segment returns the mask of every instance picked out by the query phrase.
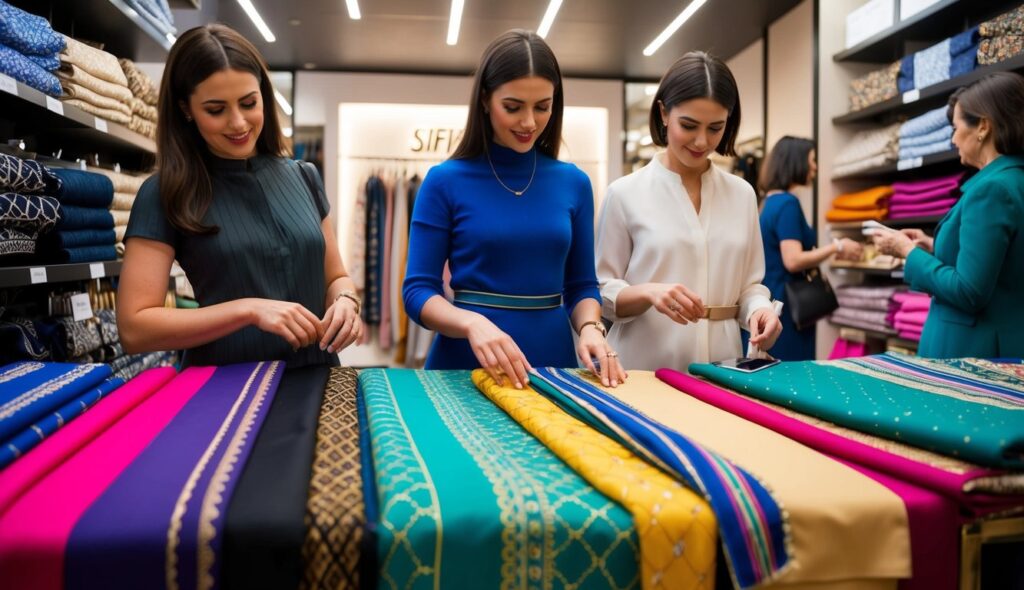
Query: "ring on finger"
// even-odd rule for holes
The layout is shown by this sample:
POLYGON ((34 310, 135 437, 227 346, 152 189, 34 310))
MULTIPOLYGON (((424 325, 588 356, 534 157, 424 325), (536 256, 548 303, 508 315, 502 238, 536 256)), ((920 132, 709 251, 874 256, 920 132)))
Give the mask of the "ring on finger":
POLYGON ((678 312, 680 308, 678 305, 673 304, 671 305, 670 305, 669 309, 674 312, 678 312))
POLYGON ((613 351, 610 351, 606 353, 606 357, 611 358, 617 358, 618 356, 618 354, 617 353, 613 351))

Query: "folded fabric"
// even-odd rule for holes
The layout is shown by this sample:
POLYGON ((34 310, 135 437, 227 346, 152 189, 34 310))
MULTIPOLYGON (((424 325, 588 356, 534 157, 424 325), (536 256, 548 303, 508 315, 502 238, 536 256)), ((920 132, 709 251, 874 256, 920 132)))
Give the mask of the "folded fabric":
POLYGON ((844 209, 830 209, 826 214, 826 219, 831 222, 855 221, 876 220, 883 220, 887 217, 888 209, 884 207, 883 208, 854 210, 844 209))
POLYGON ((897 210, 896 212, 890 211, 888 215, 888 219, 895 220, 901 220, 910 218, 923 217, 935 218, 944 216, 948 212, 950 208, 923 209, 909 212, 901 210, 897 210))
POLYGON ((78 66, 73 64, 62 64, 60 68, 56 71, 56 75, 65 85, 74 84, 88 89, 99 95, 113 99, 126 104, 131 100, 132 96, 128 88, 96 77, 78 66))
POLYGON ((897 86, 900 93, 904 93, 914 89, 914 62, 915 54, 912 53, 903 57, 899 62, 899 70, 897 78, 897 86))
POLYGON ((11 155, 0 153, 0 191, 27 194, 41 193, 46 194, 53 194, 61 188, 61 182, 59 178, 52 174, 50 170, 35 160, 27 160, 11 155))
POLYGON ((899 123, 876 129, 866 130, 857 132, 839 151, 835 158, 834 162, 837 166, 861 161, 874 156, 885 155, 895 158, 898 140, 899 123))
POLYGON ((925 134, 905 137, 901 137, 899 141, 899 147, 901 151, 905 148, 915 146, 926 145, 938 142, 946 141, 950 141, 953 131, 952 125, 947 125, 943 127, 925 134))
POLYGON ((908 340, 915 341, 919 342, 922 336, 922 332, 918 330, 908 330, 901 330, 896 334, 901 338, 908 340))
POLYGON ((950 65, 949 75, 951 79, 964 75, 976 69, 978 62, 978 45, 961 54, 953 57, 952 57, 950 65))
POLYGON ((64 230, 85 229, 110 229, 114 227, 113 218, 110 211, 106 209, 84 207, 68 205, 61 205, 61 219, 57 227, 64 230))
POLYGON ((895 314, 895 321, 911 324, 918 326, 923 326, 927 318, 928 314, 928 310, 906 310, 902 309, 895 314))
POLYGON ((125 227, 128 223, 130 215, 130 211, 118 210, 111 210, 110 212, 113 218, 115 226, 125 225, 125 227))
POLYGON ((847 308, 841 306, 832 313, 832 319, 840 321, 844 319, 851 319, 872 324, 885 325, 887 310, 858 309, 854 308, 847 308))
POLYGON ((0 72, 9 76, 22 83, 51 96, 56 97, 61 97, 61 88, 60 83, 56 76, 22 54, 6 45, 0 44, 0 72))
POLYGON ((53 252, 48 256, 53 262, 68 263, 82 263, 91 262, 112 261, 117 259, 117 252, 113 243, 108 245, 84 246, 69 248, 63 248, 53 252))
POLYGON ((845 326, 891 335, 895 335, 897 331, 891 327, 886 321, 879 322, 873 322, 865 321, 855 318, 842 315, 838 316, 834 314, 830 319, 833 323, 845 326))
POLYGON ((857 297, 843 294, 836 290, 836 296, 841 308, 858 309, 866 310, 885 311, 889 309, 890 303, 887 297, 857 297))
POLYGON ((926 309, 930 306, 931 298, 928 294, 910 291, 895 293, 892 296, 893 301, 899 304, 901 307, 911 309, 926 309))
POLYGON ((135 193, 114 192, 112 202, 111 200, 110 209, 113 210, 130 211, 135 199, 135 193))
POLYGON ((64 91, 64 100, 75 99, 89 103, 97 107, 120 112, 126 115, 130 116, 132 112, 131 107, 127 104, 116 99, 101 95, 83 86, 70 82, 65 82, 61 85, 64 91))
POLYGON ((154 140, 156 136, 156 123, 134 114, 128 124, 129 129, 154 140))
POLYGON ((957 198, 946 198, 928 202, 916 203, 891 203, 889 207, 889 216, 925 216, 943 214, 955 205, 958 200, 957 198))
POLYGON ((950 38, 949 50, 951 56, 958 56, 967 53, 975 53, 980 39, 979 27, 975 26, 965 31, 950 38))
POLYGON ((42 363, 31 361, 11 364, 0 369, 0 441, 4 441, 19 433, 25 428, 50 412, 60 407, 70 400, 83 394, 111 376, 112 372, 109 366, 97 364, 42 363))
POLYGON ((114 229, 116 242, 119 243, 123 242, 125 235, 127 227, 126 225, 115 225, 114 229))
POLYGON ((39 55, 25 54, 25 57, 39 66, 43 69, 51 73, 57 70, 60 66, 60 61, 56 54, 50 55, 39 55))
POLYGON ((951 60, 950 45, 950 38, 914 54, 914 88, 920 89, 949 79, 949 72, 951 60))
POLYGON ((135 8, 139 15, 162 34, 164 35, 176 33, 177 29, 173 26, 173 22, 157 5, 157 3, 147 0, 126 0, 131 7, 135 8))
POLYGON ((59 249, 64 248, 70 249, 89 246, 106 245, 113 245, 115 242, 115 233, 112 229, 108 230, 88 229, 81 230, 61 231, 52 232, 48 235, 48 239, 53 241, 54 246, 59 249))
POLYGON ((998 63, 1024 53, 1024 34, 1013 34, 1007 33, 1007 34, 992 38, 983 39, 980 44, 977 56, 977 62, 981 65, 989 65, 998 63))
POLYGON ((914 194, 926 192, 941 188, 956 187, 964 173, 958 173, 953 175, 914 181, 898 181, 892 183, 893 191, 904 194, 914 194))
POLYGON ((866 344, 862 342, 856 342, 842 338, 837 338, 835 342, 832 350, 829 355, 828 360, 832 360, 852 357, 863 356, 866 352, 866 344))
POLYGON ((37 249, 37 235, 34 233, 29 233, 13 228, 0 227, 0 256, 14 256, 27 255, 35 253, 37 249))
POLYGON ((893 191, 891 185, 879 185, 865 190, 851 193, 845 193, 834 198, 832 202, 832 206, 837 209, 868 210, 876 209, 884 205, 893 191))
POLYGON ((896 153, 886 153, 873 156, 857 161, 845 164, 835 166, 833 171, 835 178, 856 174, 877 167, 885 165, 896 160, 896 153))
POLYGON ((158 98, 156 87, 151 78, 139 69, 133 61, 125 58, 120 58, 118 61, 128 81, 128 86, 134 96, 142 100, 146 104, 156 106, 158 98))
POLYGON ((111 83, 127 88, 127 80, 116 57, 105 51, 89 46, 65 35, 66 47, 59 55, 62 62, 77 66, 91 75, 111 83))
POLYGON ((0 0, 0 43, 9 47, 23 54, 45 55, 57 53, 64 48, 64 40, 62 36, 54 32, 49 22, 43 17, 31 14, 0 0))
POLYGON ((114 188, 114 191, 133 195, 137 194, 142 184, 149 176, 148 174, 144 175, 131 175, 121 172, 117 172, 104 168, 89 166, 88 171, 106 176, 110 179, 114 188))
POLYGON ((887 299, 899 297, 902 292, 905 292, 906 287, 901 285, 877 286, 846 285, 835 288, 837 296, 848 296, 862 298, 887 299))
POLYGON ((157 109, 153 106, 147 104, 140 98, 133 96, 130 102, 130 110, 133 115, 137 115, 141 118, 155 123, 157 119, 157 109))
POLYGON ((871 72, 850 82, 850 91, 849 98, 851 111, 859 110, 897 96, 897 76, 899 72, 899 62, 895 62, 884 68, 871 72))
POLYGON ((87 171, 70 168, 52 168, 53 174, 62 180, 63 185, 60 191, 54 195, 60 200, 62 204, 96 208, 108 208, 112 202, 114 191, 112 183, 106 176, 87 171))
POLYGON ((955 148, 949 139, 923 145, 904 148, 900 148, 899 155, 900 160, 926 156, 927 155, 949 151, 955 148))
POLYGON ((112 122, 128 125, 131 121, 131 115, 126 115, 120 111, 102 108, 96 106, 91 103, 78 99, 67 99, 62 102, 68 105, 74 106, 86 112, 112 122))
POLYGON ((899 139, 913 137, 927 134, 950 125, 950 122, 947 115, 948 109, 945 105, 927 112, 917 117, 911 119, 899 126, 898 131, 899 139))
POLYGON ((1024 4, 999 15, 989 20, 982 22, 979 26, 979 33, 981 37, 996 37, 1011 34, 1018 33, 1024 29, 1024 4))
POLYGON ((942 199, 953 198, 958 198, 959 193, 957 184, 953 184, 942 187, 941 186, 925 191, 909 193, 899 191, 894 184, 894 192, 890 199, 890 204, 897 205, 895 204, 903 205, 927 203, 942 199))
POLYGON ((57 200, 51 197, 38 195, 23 195, 15 193, 1 193, 0 198, 0 227, 20 230, 30 234, 38 235, 48 232, 60 223, 63 217, 63 209, 57 200))

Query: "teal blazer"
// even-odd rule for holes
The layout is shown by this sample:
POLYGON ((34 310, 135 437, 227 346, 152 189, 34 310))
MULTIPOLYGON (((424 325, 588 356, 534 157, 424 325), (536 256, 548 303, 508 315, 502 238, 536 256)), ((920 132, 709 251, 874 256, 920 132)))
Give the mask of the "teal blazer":
POLYGON ((905 267, 905 280, 913 289, 931 294, 933 298, 918 351, 921 356, 934 358, 973 357, 993 358, 1024 357, 1024 157, 1003 155, 992 162, 963 184, 963 196, 937 225, 934 243, 934 256, 917 247, 908 256, 905 267))

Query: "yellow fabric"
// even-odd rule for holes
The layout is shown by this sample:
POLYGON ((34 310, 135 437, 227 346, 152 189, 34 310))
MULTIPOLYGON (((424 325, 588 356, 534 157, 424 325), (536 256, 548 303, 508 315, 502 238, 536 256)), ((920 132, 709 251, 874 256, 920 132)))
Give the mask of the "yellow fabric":
POLYGON ((401 287, 404 283, 405 274, 407 266, 408 256, 408 240, 406 240, 403 249, 401 267, 399 273, 397 301, 398 307, 398 339, 395 346, 396 350, 394 362, 399 365, 405 365, 408 353, 408 327, 409 319, 404 304, 404 299, 401 294, 401 287))
POLYGON ((787 437, 693 398, 658 380, 653 372, 631 370, 625 383, 607 392, 626 404, 674 429, 751 473, 766 485, 788 514, 792 534, 794 562, 773 585, 800 583, 822 584, 856 580, 873 580, 878 582, 911 576, 910 541, 906 512, 901 498, 882 485, 834 460, 787 437))
POLYGON ((882 185, 870 188, 859 192, 842 194, 834 198, 832 205, 834 209, 844 209, 869 210, 881 208, 887 198, 893 194, 893 190, 891 186, 882 185))
POLYGON ((831 222, 846 221, 883 220, 887 217, 888 209, 884 208, 862 210, 842 209, 830 209, 826 214, 826 219, 831 222))
POLYGON ((519 390, 498 385, 483 369, 476 369, 472 375, 473 382, 484 394, 597 489, 626 508, 633 516, 639 540, 641 560, 641 585, 644 590, 712 589, 714 585, 715 559, 717 543, 717 522, 711 509, 703 499, 625 448, 566 413, 531 388, 519 390))

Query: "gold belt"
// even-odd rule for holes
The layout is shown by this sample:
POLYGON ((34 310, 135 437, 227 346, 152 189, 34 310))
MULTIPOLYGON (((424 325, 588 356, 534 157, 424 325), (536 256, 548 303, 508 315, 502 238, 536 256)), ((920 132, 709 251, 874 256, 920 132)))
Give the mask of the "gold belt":
POLYGON ((724 306, 705 306, 705 312, 702 318, 714 321, 719 321, 737 318, 740 307, 739 305, 726 305, 724 306))

